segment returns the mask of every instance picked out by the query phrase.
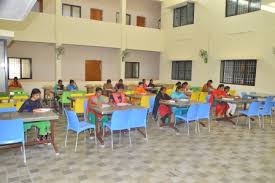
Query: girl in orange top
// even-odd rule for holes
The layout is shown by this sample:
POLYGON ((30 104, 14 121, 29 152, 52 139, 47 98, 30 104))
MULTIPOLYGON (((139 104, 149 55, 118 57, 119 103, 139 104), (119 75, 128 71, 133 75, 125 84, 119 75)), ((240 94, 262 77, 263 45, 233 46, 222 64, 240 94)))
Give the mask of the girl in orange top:
POLYGON ((226 92, 224 90, 224 85, 222 84, 220 84, 217 89, 213 90, 213 91, 210 97, 210 104, 213 105, 213 104, 216 105, 216 109, 215 113, 217 117, 224 117, 225 114, 228 108, 228 104, 224 102, 218 102, 217 99, 220 99, 227 96, 226 92))
POLYGON ((22 88, 22 86, 20 82, 19 82, 17 77, 14 77, 14 80, 9 84, 9 88, 22 88))
POLYGON ((146 90, 145 90, 142 82, 139 82, 138 86, 135 90, 135 93, 138 94, 142 94, 146 93, 146 90))

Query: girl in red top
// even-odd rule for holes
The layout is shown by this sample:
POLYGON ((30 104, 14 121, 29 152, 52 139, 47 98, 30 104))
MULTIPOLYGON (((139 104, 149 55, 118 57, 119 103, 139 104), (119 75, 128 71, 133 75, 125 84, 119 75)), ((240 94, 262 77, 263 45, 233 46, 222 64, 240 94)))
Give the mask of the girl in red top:
POLYGON ((126 97, 124 93, 123 92, 123 88, 125 88, 121 85, 118 85, 117 90, 117 92, 113 93, 112 94, 110 97, 110 102, 111 102, 115 104, 124 103, 126 103, 126 97))
POLYGON ((218 102, 217 99, 219 99, 223 98, 227 96, 226 92, 224 90, 224 85, 222 84, 220 84, 216 90, 215 88, 211 94, 210 101, 211 106, 212 105, 216 105, 216 109, 215 113, 217 117, 224 117, 225 114, 228 108, 228 104, 225 102, 218 102))

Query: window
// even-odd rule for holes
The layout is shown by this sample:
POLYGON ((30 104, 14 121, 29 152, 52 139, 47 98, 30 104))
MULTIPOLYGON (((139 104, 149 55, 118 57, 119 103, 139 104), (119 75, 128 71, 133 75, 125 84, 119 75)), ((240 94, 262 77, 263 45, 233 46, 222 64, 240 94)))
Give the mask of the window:
POLYGON ((177 8, 174 9, 174 21, 173 26, 176 27, 192 24, 194 24, 194 7, 195 7, 194 3, 187 3, 187 5, 177 8))
POLYGON ((31 58, 14 58, 10 57, 9 59, 8 57, 8 77, 9 79, 13 79, 14 77, 18 77, 20 79, 32 79, 32 62, 31 58))
POLYGON ((139 78, 139 62, 126 62, 125 65, 125 78, 139 78))
POLYGON ((221 66, 220 81, 222 83, 231 84, 244 85, 255 86, 257 60, 225 60, 221 62, 221 66))
POLYGON ((81 18, 81 6, 78 6, 66 4, 62 4, 62 15, 65 16, 72 17, 76 17, 81 18))
MULTIPOLYGON (((130 14, 126 14, 126 25, 131 25, 131 15, 130 14)), ((116 23, 120 23, 120 19, 119 12, 117 12, 116 15, 116 23)))
POLYGON ((261 9, 261 0, 226 0, 226 17, 238 15, 247 13, 257 11, 261 9))
POLYGON ((173 61, 172 64, 172 80, 184 80, 191 81, 192 75, 192 61, 173 61))

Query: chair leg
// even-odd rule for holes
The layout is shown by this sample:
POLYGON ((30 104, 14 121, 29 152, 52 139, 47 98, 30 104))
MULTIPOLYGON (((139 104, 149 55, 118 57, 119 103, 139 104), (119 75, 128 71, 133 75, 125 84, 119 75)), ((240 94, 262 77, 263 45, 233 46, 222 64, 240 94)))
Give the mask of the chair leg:
POLYGON ((248 121, 249 125, 248 123, 249 127, 249 131, 251 128, 251 121, 250 117, 248 117, 248 121))
POLYGON ((67 145, 67 139, 68 133, 68 129, 66 130, 65 143, 65 148, 67 145))
POLYGON ((272 120, 272 113, 270 116, 270 125, 272 126, 273 121, 272 120))
POLYGON ((237 118, 236 127, 239 121, 239 114, 238 112, 237 118))
POLYGON ((262 124, 260 118, 260 116, 258 116, 258 120, 259 128, 262 128, 262 124))
MULTIPOLYGON (((94 129, 94 133, 95 143, 97 146, 97 140, 96 129, 94 129)), ((103 137, 104 139, 104 136, 103 137)))
POLYGON ((197 121, 198 133, 200 133, 200 126, 199 121, 197 121))
POLYGON ((113 152, 113 131, 111 129, 111 146, 113 152))
POLYGON ((77 134, 75 146, 75 153, 77 151, 77 147, 78 139, 78 132, 77 134))
POLYGON ((265 121, 265 116, 263 116, 262 119, 262 128, 264 128, 264 127, 265 123, 264 125, 265 121))
POLYGON ((190 133, 189 130, 189 122, 187 122, 188 133, 188 137, 190 133))
POLYGON ((145 131, 146 139, 146 143, 148 143, 148 139, 147 128, 145 126, 145 131))
POLYGON ((121 129, 119 132, 119 145, 121 142, 121 129))
POLYGON ((132 146, 131 135, 130 134, 131 132, 130 131, 132 130, 128 129, 129 136, 129 140, 130 146, 132 146))
POLYGON ((26 158, 25 147, 25 143, 23 141, 22 145, 23 151, 23 156, 24 164, 26 164, 26 158))
POLYGON ((211 128, 211 121, 212 120, 208 119, 208 128, 210 134, 211 128))
POLYGON ((87 138, 86 130, 84 130, 84 143, 86 143, 86 136, 87 138))

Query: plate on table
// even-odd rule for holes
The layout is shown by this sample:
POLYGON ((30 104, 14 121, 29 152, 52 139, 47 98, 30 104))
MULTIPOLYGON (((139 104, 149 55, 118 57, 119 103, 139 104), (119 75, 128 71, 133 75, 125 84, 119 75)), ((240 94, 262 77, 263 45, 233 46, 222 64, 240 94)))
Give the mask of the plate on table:
POLYGON ((235 99, 233 98, 222 98, 222 100, 227 101, 233 101, 235 99))
POLYGON ((108 104, 102 104, 101 108, 102 107, 103 108, 107 108, 111 106, 108 104))
POLYGON ((127 106, 132 104, 126 103, 119 103, 115 105, 120 106, 127 106))
POLYGON ((41 113, 48 112, 49 112, 53 109, 49 108, 42 108, 38 109, 35 109, 35 112, 41 113))
POLYGON ((177 101, 173 100, 169 100, 169 103, 175 103, 177 101))
POLYGON ((184 102, 189 102, 189 99, 179 99, 179 101, 184 102))

